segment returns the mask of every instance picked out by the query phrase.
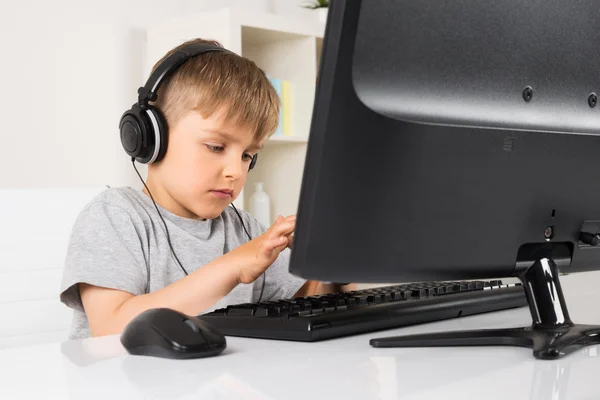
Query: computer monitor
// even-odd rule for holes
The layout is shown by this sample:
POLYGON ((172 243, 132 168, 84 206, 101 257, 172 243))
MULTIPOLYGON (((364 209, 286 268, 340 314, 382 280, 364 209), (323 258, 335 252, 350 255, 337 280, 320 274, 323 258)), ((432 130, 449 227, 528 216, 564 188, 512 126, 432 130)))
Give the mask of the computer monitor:
POLYGON ((294 247, 290 263, 290 273, 310 279, 339 282, 403 282, 513 277, 521 278, 533 319, 531 328, 399 337, 393 340, 371 341, 374 346, 487 345, 510 345, 531 346, 537 358, 555 358, 587 344, 599 342, 600 327, 575 325, 571 322, 559 282, 559 273, 600 269, 600 184, 600 108, 595 92, 600 91, 599 11, 595 0, 500 1, 333 0, 330 5, 298 210, 294 247))

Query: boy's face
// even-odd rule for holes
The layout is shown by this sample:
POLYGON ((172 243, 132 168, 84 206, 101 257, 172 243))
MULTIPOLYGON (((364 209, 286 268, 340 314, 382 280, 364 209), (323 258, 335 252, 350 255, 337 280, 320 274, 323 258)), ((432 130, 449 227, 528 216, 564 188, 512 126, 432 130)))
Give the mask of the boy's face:
POLYGON ((212 219, 217 217, 240 193, 245 182, 252 156, 262 147, 262 143, 255 143, 253 131, 228 123, 222 118, 223 112, 218 112, 207 118, 203 118, 199 112, 191 111, 169 129, 168 147, 164 159, 158 163, 148 167, 148 184, 156 200, 165 208, 179 216, 197 219, 212 219), (155 194, 155 189, 161 196, 155 194))

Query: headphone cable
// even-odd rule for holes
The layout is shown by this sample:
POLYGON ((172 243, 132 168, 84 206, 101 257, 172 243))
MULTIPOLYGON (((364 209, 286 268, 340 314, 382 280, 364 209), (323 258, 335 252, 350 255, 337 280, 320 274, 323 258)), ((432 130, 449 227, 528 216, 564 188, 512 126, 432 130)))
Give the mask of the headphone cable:
MULTIPOLYGON (((252 238, 246 229, 246 228, 243 222, 243 220, 240 214, 237 209, 234 205, 235 204, 231 203, 231 207, 233 207, 241 222, 244 230, 250 239, 252 238)), ((262 298, 265 286, 266 276, 266 269, 263 273, 263 278, 261 288, 261 290, 258 302, 260 302, 262 298)))
POLYGON ((178 258, 172 246, 169 233, 168 228, 157 206, 149 189, 140 174, 135 165, 135 159, 136 158, 132 157, 132 164, 138 176, 142 182, 148 193, 165 228, 168 243, 171 251, 178 264, 186 276, 189 275, 178 258))

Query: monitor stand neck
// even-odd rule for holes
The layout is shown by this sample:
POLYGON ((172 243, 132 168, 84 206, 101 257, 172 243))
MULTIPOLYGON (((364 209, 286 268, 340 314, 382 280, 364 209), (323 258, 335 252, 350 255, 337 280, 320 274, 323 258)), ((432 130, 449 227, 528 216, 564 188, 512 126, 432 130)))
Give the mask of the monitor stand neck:
POLYGON ((373 347, 423 347, 446 346, 481 346, 504 345, 528 347, 532 348, 534 356, 539 359, 555 359, 589 345, 600 344, 600 326, 574 324, 570 319, 559 279, 559 271, 555 262, 550 258, 541 258, 536 261, 523 273, 518 277, 522 281, 532 317, 533 324, 528 327, 508 329, 493 329, 422 334, 375 339, 370 340, 373 347))
POLYGON ((538 260, 519 277, 523 285, 530 310, 532 318, 532 329, 566 329, 574 326, 570 318, 560 283, 559 276, 559 271, 555 262, 549 258, 543 258, 538 260))

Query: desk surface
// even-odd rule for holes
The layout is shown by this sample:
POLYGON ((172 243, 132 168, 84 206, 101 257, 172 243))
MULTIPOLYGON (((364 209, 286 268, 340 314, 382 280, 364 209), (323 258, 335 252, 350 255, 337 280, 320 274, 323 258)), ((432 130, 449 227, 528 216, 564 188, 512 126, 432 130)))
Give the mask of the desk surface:
MULTIPOLYGON (((51 399, 251 399, 255 400, 278 399, 419 399, 532 399, 555 400, 600 398, 600 346, 592 346, 557 361, 534 360, 530 349, 511 347, 377 349, 369 347, 368 340, 374 337, 436 331, 524 326, 531 323, 528 308, 498 312, 314 343, 300 343, 227 337, 228 347, 221 356, 205 359, 179 361, 128 355, 120 344, 118 335, 0 351, 0 399, 38 398, 51 399)), ((565 275, 561 280, 572 320, 579 323, 600 324, 600 313, 596 312, 600 297, 600 272, 565 275)))

